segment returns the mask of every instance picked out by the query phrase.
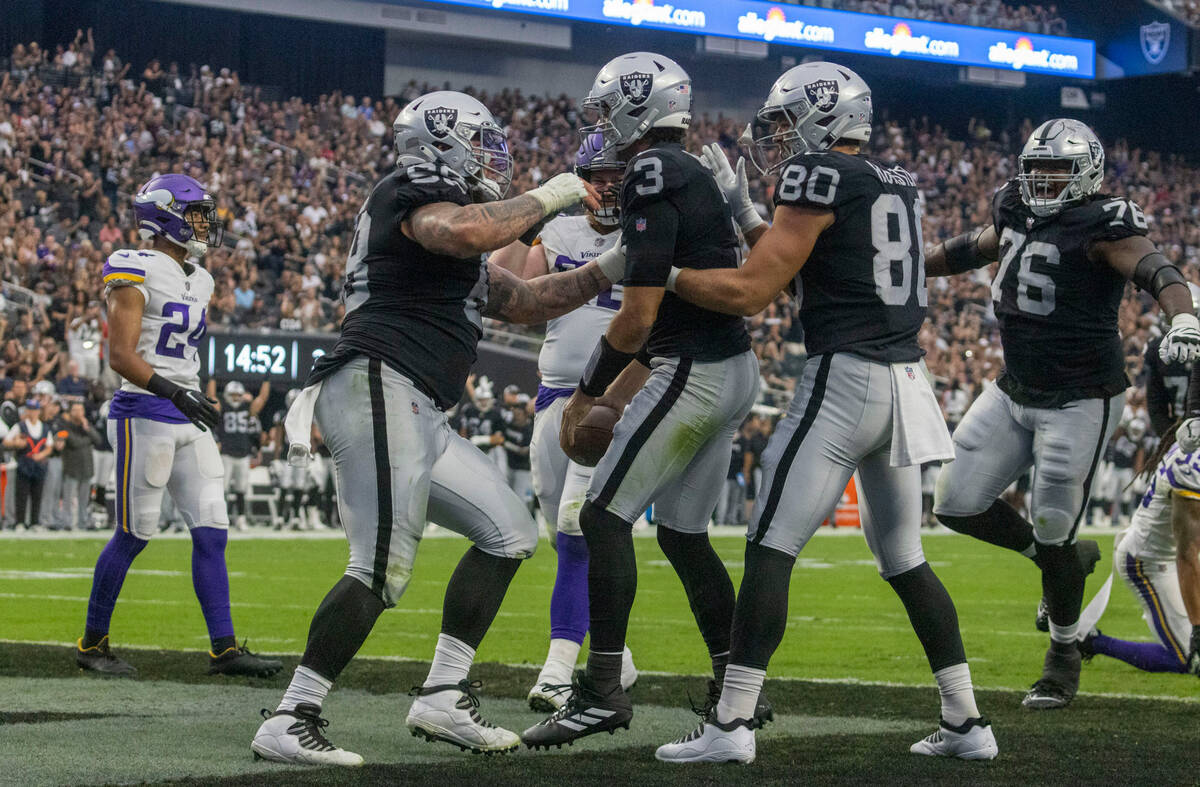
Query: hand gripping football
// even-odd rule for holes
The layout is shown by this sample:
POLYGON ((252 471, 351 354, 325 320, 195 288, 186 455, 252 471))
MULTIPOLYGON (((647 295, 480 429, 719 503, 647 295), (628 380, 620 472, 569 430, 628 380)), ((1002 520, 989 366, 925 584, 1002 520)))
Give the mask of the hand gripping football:
POLYGON ((604 455, 612 439, 614 427, 620 418, 620 413, 610 407, 602 405, 594 405, 574 429, 574 443, 571 447, 564 446, 564 450, 573 461, 585 466, 594 467, 604 455))

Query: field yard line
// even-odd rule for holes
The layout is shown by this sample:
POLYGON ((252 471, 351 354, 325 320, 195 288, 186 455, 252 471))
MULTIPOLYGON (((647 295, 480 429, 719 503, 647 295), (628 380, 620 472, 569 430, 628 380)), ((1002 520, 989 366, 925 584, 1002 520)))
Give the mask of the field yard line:
MULTIPOLYGON (((933 681, 918 683, 868 680, 851 677, 829 678, 784 676, 770 675, 768 679, 772 682, 790 682, 892 688, 911 688, 928 689, 934 686, 933 681)), ((1077 696, 1113 699, 1164 701, 1200 705, 1200 697, 1184 697, 1140 694, 1124 692, 1090 692, 1082 689, 1077 696)), ((75 646, 75 642, 44 640, 21 640, 0 638, 0 643, 23 644, 70 647, 75 646)), ((399 656, 369 656, 358 659, 404 663, 428 663, 427 659, 399 656)), ((667 677, 712 677, 707 673, 681 673, 639 669, 639 674, 667 677)), ((974 688, 986 691, 1026 692, 1028 687, 1009 687, 976 684, 974 688)), ((122 650, 162 650, 162 647, 128 644, 121 644, 122 650)), ((525 663, 501 663, 503 666, 520 669, 533 669, 536 665, 525 663)), ((303 654, 299 652, 277 651, 263 654, 297 657, 303 654)))

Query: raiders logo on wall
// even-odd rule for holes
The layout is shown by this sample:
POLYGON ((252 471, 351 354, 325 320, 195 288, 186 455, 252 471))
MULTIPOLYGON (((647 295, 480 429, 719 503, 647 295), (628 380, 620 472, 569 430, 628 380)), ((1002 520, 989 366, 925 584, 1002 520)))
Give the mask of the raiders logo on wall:
POLYGON ((430 133, 435 137, 440 139, 449 135, 457 121, 457 110, 453 108, 437 107, 426 110, 424 114, 425 123, 430 133))
POLYGON ((1146 60, 1152 64, 1160 64, 1165 57, 1169 48, 1171 27, 1168 23, 1158 22, 1153 22, 1140 27, 1140 41, 1143 54, 1146 60))
POLYGON ((620 83, 623 94, 635 105, 640 105, 648 99, 651 91, 653 79, 652 74, 641 72, 636 72, 620 76, 620 83))
POLYGON ((805 85, 805 93, 810 103, 819 111, 828 112, 836 105, 839 95, 838 83, 834 80, 818 80, 805 85))

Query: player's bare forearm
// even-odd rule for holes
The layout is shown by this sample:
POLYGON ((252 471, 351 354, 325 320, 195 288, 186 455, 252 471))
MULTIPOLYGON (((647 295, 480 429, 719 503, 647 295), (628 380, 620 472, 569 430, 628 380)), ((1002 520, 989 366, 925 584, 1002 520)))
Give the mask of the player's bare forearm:
POLYGON ((623 298, 621 307, 610 323, 605 336, 612 348, 624 353, 636 353, 643 347, 653 325, 665 291, 662 287, 626 286, 623 292, 623 298))
POLYGON ((597 400, 597 404, 608 406, 620 412, 643 387, 650 374, 650 369, 639 362, 635 361, 628 364, 618 377, 610 384, 604 395, 597 400))
POLYGON ((1193 626, 1200 625, 1200 500, 1173 494, 1172 509, 1172 525, 1176 542, 1177 555, 1176 560, 1179 585, 1184 604, 1189 620, 1193 626))
POLYGON ((742 315, 747 313, 751 297, 747 290, 747 282, 738 269, 694 269, 686 268, 681 270, 674 283, 674 291, 685 300, 710 310, 729 314, 742 315))
POLYGON ((508 246, 545 215, 545 207, 534 197, 527 194, 506 200, 461 206, 450 203, 435 203, 419 207, 402 225, 406 235, 432 252, 460 258, 473 256, 508 246))
POLYGON ((924 263, 926 278, 933 278, 952 275, 985 266, 999 257, 999 240, 994 227, 989 225, 975 229, 937 245, 927 252, 924 263), (947 258, 947 247, 956 250, 962 261, 958 268, 967 267, 962 270, 952 270, 951 265, 947 258))
POLYGON ((763 223, 757 226, 748 232, 743 233, 744 239, 748 247, 752 249, 765 234, 770 225, 763 223))
MULTIPOLYGON (((1149 258, 1152 263, 1157 257, 1152 257, 1158 250, 1154 243, 1144 236, 1135 235, 1118 240, 1094 243, 1089 251, 1089 259, 1100 259, 1127 279, 1145 289, 1150 289, 1150 284, 1143 280, 1139 267, 1143 259, 1149 258)), ((1193 307, 1189 289, 1178 276, 1176 281, 1153 286, 1158 290, 1156 298, 1161 309, 1169 320, 1180 314, 1192 313, 1193 307)), ((1166 260, 1160 255, 1156 255, 1166 271, 1171 272, 1166 260)), ((1146 277, 1158 281, 1157 277, 1151 274, 1146 277)))
POLYGON ((484 316, 522 324, 540 323, 566 313, 582 305, 612 285, 595 264, 589 264, 570 271, 537 277, 525 282, 511 272, 497 265, 488 263, 489 278, 488 301, 483 311, 484 316))
POLYGON ((516 240, 488 255, 488 262, 505 269, 523 279, 530 278, 524 274, 529 247, 519 240, 516 240))

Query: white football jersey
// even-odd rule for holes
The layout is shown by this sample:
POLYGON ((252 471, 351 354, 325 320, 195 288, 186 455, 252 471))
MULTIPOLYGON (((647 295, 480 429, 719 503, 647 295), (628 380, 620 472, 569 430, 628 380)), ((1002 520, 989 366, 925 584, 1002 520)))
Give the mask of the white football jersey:
POLYGON ((1143 560, 1170 562, 1176 559, 1176 547, 1171 518, 1172 496, 1177 495, 1200 500, 1200 452, 1186 454, 1176 444, 1169 451, 1157 467, 1149 487, 1134 514, 1124 542, 1129 553, 1143 560))
MULTIPOLYGON (((116 286, 134 286, 143 295, 145 301, 137 352, 159 375, 184 388, 199 389, 199 346, 206 334, 206 311, 215 286, 211 274, 201 266, 189 263, 190 274, 178 263, 165 253, 151 250, 118 250, 110 256, 104 267, 105 295, 116 286)), ((143 394, 148 393, 127 380, 122 380, 121 391, 143 394)))
MULTIPOLYGON (((538 362, 542 385, 549 388, 576 388, 597 343, 621 304, 622 286, 616 285, 610 290, 602 291, 593 299, 569 313, 548 322, 546 336, 540 352, 538 362)), ((558 216, 545 225, 538 240, 545 248, 546 262, 551 273, 568 271, 586 264, 617 244, 621 234, 618 229, 603 235, 592 227, 586 216, 558 216)))

